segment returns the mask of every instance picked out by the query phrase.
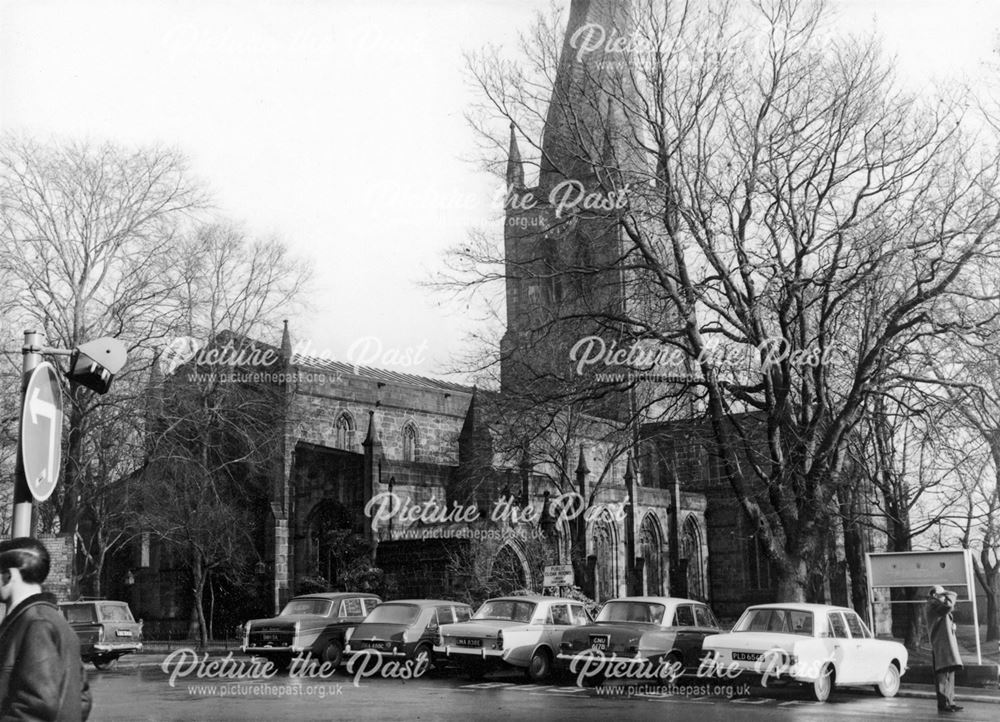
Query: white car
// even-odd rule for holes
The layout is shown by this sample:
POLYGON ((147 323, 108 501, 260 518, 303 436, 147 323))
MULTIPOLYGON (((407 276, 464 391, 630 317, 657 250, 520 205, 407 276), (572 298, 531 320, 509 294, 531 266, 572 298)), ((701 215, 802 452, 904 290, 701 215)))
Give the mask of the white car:
POLYGON ((818 604, 778 603, 748 607, 730 633, 706 637, 702 646, 713 664, 712 677, 718 677, 725 670, 731 678, 740 675, 755 675, 765 684, 781 681, 793 681, 807 684, 816 700, 825 701, 835 686, 873 686, 882 696, 892 697, 899 691, 901 675, 907 670, 908 654, 903 645, 893 641, 876 639, 858 615, 848 608, 818 604))
POLYGON ((472 677, 479 678, 493 668, 504 666, 522 667, 531 681, 540 682, 550 676, 563 633, 566 629, 591 623, 591 619, 582 603, 570 599, 541 596, 516 596, 492 599, 485 602, 468 622, 442 625, 434 653, 438 659, 443 657, 459 666, 472 677))

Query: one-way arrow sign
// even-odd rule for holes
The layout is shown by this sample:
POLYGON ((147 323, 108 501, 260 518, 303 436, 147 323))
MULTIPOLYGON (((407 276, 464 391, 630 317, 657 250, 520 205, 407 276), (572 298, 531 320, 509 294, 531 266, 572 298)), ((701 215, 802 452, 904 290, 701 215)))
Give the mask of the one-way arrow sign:
POLYGON ((25 478, 32 495, 38 501, 44 501, 52 494, 59 476, 61 465, 61 433, 63 418, 61 393, 56 372, 51 364, 42 362, 32 371, 25 392, 21 423, 21 448, 25 478))

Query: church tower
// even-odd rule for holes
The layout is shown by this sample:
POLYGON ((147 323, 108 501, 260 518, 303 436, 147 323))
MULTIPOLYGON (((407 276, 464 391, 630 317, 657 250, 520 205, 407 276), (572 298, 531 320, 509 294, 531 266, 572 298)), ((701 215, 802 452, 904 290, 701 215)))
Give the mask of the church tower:
MULTIPOLYGON (((542 137, 537 185, 527 187, 517 125, 511 124, 506 178, 507 192, 504 233, 506 278, 507 330, 501 343, 501 383, 503 392, 541 400, 578 395, 587 384, 571 357, 579 340, 596 335, 607 344, 623 336, 622 316, 629 297, 623 265, 624 247, 619 218, 627 204, 626 171, 632 166, 624 140, 633 136, 627 127, 622 100, 625 96, 622 58, 604 49, 595 39, 626 35, 629 2, 607 0, 573 0, 542 137)), ((602 415, 619 416, 615 410, 605 408, 602 415)))

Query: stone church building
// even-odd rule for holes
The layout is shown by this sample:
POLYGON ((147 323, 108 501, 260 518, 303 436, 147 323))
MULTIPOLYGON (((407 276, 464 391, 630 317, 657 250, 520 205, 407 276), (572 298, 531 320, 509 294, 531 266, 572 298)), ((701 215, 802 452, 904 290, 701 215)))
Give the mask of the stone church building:
MULTIPOLYGON (((532 196, 536 203, 510 203, 504 225, 507 327, 500 349, 500 389, 487 391, 447 381, 294 354, 295 330, 286 323, 280 345, 289 409, 283 428, 284 455, 275 466, 257 570, 263 607, 272 612, 316 577, 337 588, 339 572, 327 531, 340 526, 367 536, 377 565, 392 579, 398 596, 446 598, 455 587, 455 549, 462 544, 487 549, 487 565, 474 573, 489 576, 495 568, 513 569, 520 585, 538 590, 542 583, 528 531, 541 528, 550 563, 574 564, 577 587, 599 602, 626 593, 687 596, 708 601, 722 618, 733 618, 748 604, 775 598, 774 574, 711 454, 710 432, 693 405, 684 414, 636 420, 627 411, 642 385, 603 395, 577 393, 598 380, 576 374, 569 356, 571 342, 587 337, 615 338, 616 328, 593 321, 636 299, 611 260, 619 256, 623 239, 610 211, 562 217, 550 199, 553 188, 569 180, 607 189, 600 168, 620 163, 615 108, 579 96, 571 79, 580 76, 582 60, 565 44, 544 129, 536 185, 528 185, 516 127, 511 128, 506 178, 510 197, 532 196), (481 511, 476 523, 422 523, 397 516, 372 523, 371 501, 388 492, 411 505, 473 506, 481 511), (570 490, 588 501, 586 518, 565 519, 547 507, 537 519, 515 523, 489 520, 490 509, 504 499, 540 508, 570 490), (517 434, 532 399, 546 398, 536 406, 556 407, 549 433, 518 442, 517 434), (598 125, 593 149, 570 148, 569 130, 581 117, 598 125)), ((566 38, 585 23, 610 20, 615 3, 573 2, 566 38)), ((136 614, 151 619, 181 616, 180 606, 149 601, 170 596, 146 588, 136 614)), ((166 556, 141 568, 141 584, 170 585, 166 556)), ((845 584, 832 580, 828 597, 846 602, 845 584)))

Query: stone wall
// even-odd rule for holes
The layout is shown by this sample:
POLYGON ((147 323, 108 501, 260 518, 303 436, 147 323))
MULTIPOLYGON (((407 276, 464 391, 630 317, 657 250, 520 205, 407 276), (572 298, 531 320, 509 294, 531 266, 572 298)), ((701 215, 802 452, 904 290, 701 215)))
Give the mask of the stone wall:
POLYGON ((46 591, 55 595, 58 601, 69 601, 75 598, 73 591, 73 562, 75 547, 72 535, 39 535, 38 538, 49 552, 50 558, 50 569, 49 574, 43 586, 46 591))

